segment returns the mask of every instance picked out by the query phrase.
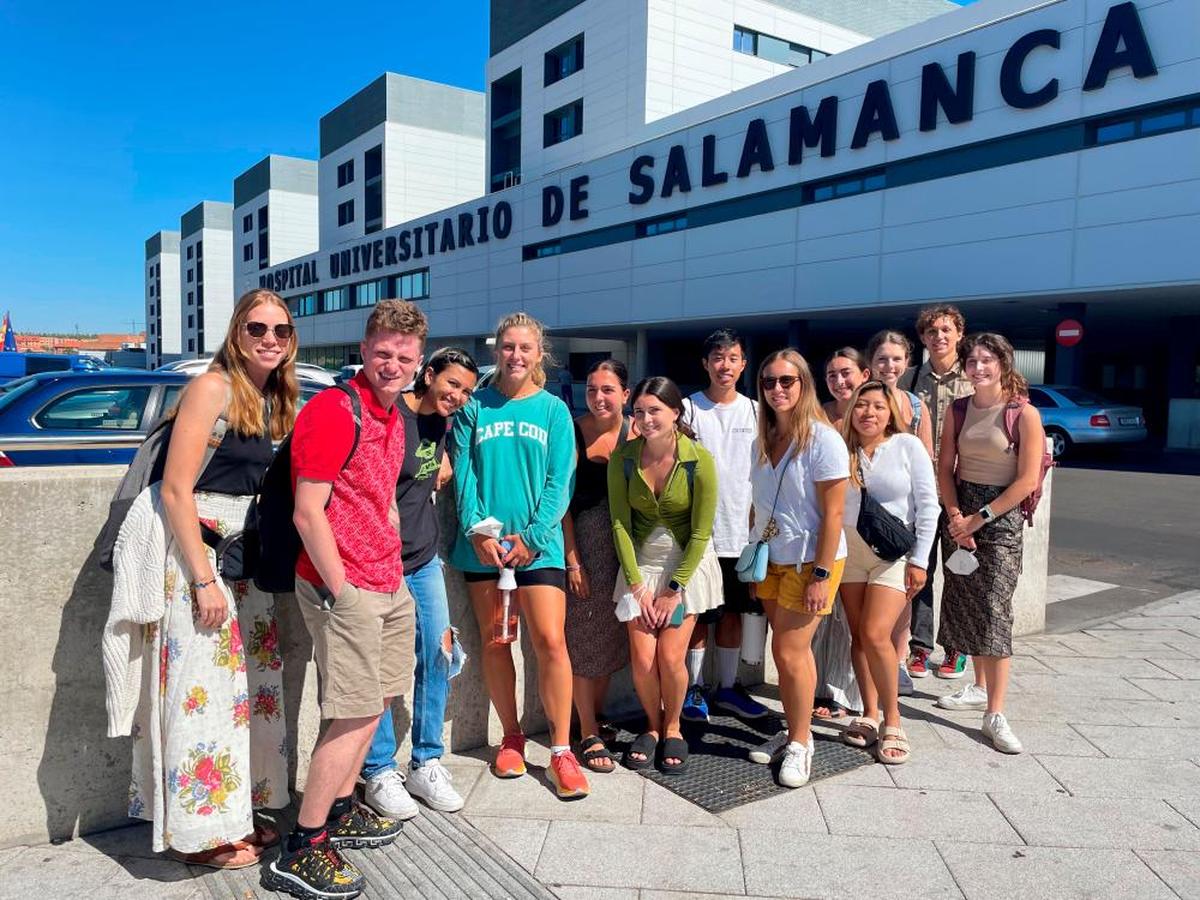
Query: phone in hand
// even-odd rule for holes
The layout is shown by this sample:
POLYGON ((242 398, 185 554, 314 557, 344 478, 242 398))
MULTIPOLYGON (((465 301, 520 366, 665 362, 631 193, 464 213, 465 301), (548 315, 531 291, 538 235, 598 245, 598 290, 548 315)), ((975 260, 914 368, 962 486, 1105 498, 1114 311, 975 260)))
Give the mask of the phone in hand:
POLYGON ((672 614, 667 624, 670 627, 677 627, 683 624, 684 619, 686 612, 685 605, 681 597, 672 614))

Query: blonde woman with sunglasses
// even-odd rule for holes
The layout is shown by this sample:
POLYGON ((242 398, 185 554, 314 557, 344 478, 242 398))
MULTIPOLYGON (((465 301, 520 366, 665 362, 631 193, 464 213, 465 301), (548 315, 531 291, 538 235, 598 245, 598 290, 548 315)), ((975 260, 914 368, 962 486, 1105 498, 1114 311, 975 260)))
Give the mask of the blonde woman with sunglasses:
POLYGON ((757 457, 752 471, 753 513, 752 537, 769 542, 769 563, 765 580, 755 587, 773 629, 772 649, 788 728, 751 753, 751 760, 765 762, 782 752, 779 781, 785 787, 801 787, 809 780, 814 749, 811 725, 816 674, 811 642, 820 620, 831 613, 846 557, 846 544, 842 532, 842 513, 849 470, 847 449, 838 432, 830 426, 820 406, 811 369, 798 351, 790 348, 767 355, 758 372, 759 428, 757 457))

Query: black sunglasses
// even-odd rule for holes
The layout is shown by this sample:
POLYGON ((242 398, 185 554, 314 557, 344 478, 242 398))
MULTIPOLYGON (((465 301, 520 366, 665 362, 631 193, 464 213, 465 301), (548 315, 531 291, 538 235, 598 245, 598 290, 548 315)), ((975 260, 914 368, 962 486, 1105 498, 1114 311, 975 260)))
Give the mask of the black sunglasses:
POLYGON ((777 384, 785 390, 788 390, 800 380, 798 376, 784 375, 786 376, 764 376, 760 378, 760 383, 763 389, 769 391, 774 389, 777 384))
MULTIPOLYGON (((269 327, 266 323, 250 321, 245 323, 245 328, 248 334, 253 338, 260 339, 265 336, 269 327)), ((277 340, 282 341, 290 340, 294 333, 294 325, 287 323, 281 323, 273 326, 273 331, 277 340)))

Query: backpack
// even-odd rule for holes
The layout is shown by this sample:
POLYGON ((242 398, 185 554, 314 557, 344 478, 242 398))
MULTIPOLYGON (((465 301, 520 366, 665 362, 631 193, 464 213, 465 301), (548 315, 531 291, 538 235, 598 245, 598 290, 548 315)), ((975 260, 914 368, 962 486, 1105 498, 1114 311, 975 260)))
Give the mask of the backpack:
MULTIPOLYGON (((247 517, 258 537, 258 555, 253 580, 256 587, 267 593, 284 593, 295 591, 295 572, 302 542, 293 520, 295 506, 290 448, 293 434, 289 434, 280 445, 262 479, 258 496, 247 517)), ((340 469, 345 470, 356 452, 361 432, 361 402, 357 392, 350 384, 340 383, 326 390, 340 390, 350 398, 354 427, 354 443, 340 469)), ((326 506, 332 499, 332 492, 326 506)))
MULTIPOLYGON (((94 543, 94 548, 99 566, 112 573, 114 565, 113 556, 116 540, 130 508, 139 494, 148 487, 162 479, 175 418, 171 416, 160 419, 148 433, 118 485, 111 500, 108 515, 94 543)), ((224 408, 213 426, 206 445, 201 465, 196 476, 197 483, 202 476, 223 440, 228 427, 224 408)))
MULTIPOLYGON (((1044 448, 1037 483, 1032 492, 1020 502, 1019 508, 1027 526, 1032 527, 1034 523, 1034 515, 1043 493, 1043 485, 1047 472, 1056 465, 1051 453, 1044 448)), ((1029 401, 1025 398, 1019 397, 1005 405, 1003 420, 1003 429, 1011 452, 1019 452, 1020 440, 1019 419, 1023 409, 1029 401)), ((970 396, 954 400, 951 405, 954 423, 954 435, 956 443, 964 425, 970 396)))

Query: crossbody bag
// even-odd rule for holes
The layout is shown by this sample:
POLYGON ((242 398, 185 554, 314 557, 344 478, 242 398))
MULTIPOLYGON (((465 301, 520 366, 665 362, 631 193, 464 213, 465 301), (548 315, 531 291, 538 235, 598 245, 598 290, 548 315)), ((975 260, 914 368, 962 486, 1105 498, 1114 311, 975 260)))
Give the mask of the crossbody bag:
POLYGON ((765 580, 769 561, 769 541, 780 532, 774 516, 786 471, 795 455, 793 452, 785 461, 779 475, 776 492, 768 519, 761 531, 758 539, 749 541, 740 554, 735 565, 735 571, 739 581, 745 583, 760 583, 765 580))

